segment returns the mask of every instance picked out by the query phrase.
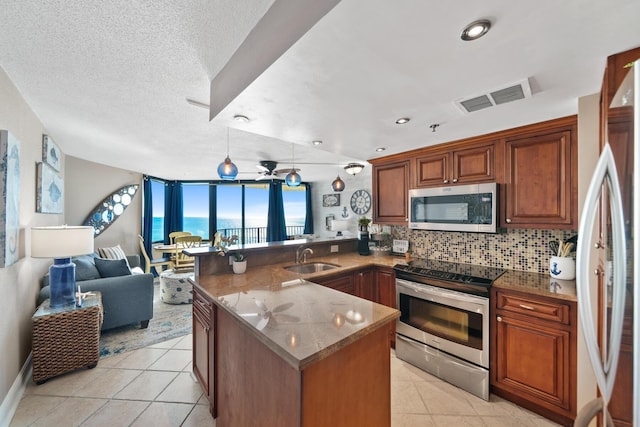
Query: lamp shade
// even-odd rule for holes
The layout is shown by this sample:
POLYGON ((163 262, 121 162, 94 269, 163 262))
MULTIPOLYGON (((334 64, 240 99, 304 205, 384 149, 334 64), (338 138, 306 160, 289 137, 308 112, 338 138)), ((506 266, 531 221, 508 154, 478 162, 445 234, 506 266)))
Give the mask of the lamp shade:
POLYGON ((50 227, 35 227, 31 228, 31 256, 35 258, 65 258, 92 253, 94 250, 94 232, 93 227, 83 226, 52 226, 50 227))
POLYGON ((357 163, 349 163, 348 165, 344 167, 345 171, 350 174, 355 176, 357 174, 363 170, 365 166, 361 164, 357 163))
POLYGON ((287 186, 292 187, 296 187, 300 186, 301 182, 301 176, 294 170, 296 169, 292 169, 290 173, 285 177, 285 182, 287 186))
POLYGON ((238 170, 235 164, 231 160, 227 155, 224 161, 219 164, 217 170, 219 177, 223 180, 234 180, 238 174, 238 170))
POLYGON ((338 175, 336 179, 333 181, 331 185, 333 190, 339 192, 343 191, 345 188, 345 184, 344 182, 338 175))

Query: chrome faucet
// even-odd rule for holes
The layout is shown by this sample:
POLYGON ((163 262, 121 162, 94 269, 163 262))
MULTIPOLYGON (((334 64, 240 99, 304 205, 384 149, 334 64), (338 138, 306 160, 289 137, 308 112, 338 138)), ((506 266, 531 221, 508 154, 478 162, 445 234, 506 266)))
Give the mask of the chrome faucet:
POLYGON ((306 263, 307 259, 307 254, 313 254, 313 250, 310 248, 306 248, 303 246, 301 246, 296 249, 295 263, 298 264, 300 263, 302 258, 302 263, 306 263))

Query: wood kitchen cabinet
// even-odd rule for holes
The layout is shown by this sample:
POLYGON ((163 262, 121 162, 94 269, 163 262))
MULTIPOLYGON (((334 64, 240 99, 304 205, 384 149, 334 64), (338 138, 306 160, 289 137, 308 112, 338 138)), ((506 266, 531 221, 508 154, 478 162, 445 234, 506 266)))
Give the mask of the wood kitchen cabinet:
POLYGON ((491 293, 491 317, 490 372, 492 393, 510 400, 519 405, 542 415, 562 425, 572 425, 576 415, 577 349, 577 307, 574 301, 550 298, 516 291, 492 288, 491 293))
POLYGON ((374 273, 372 269, 368 268, 355 273, 354 272, 355 290, 355 295, 361 298, 369 300, 369 301, 378 302, 378 289, 377 284, 374 279, 374 273))
POLYGON ((526 132, 505 138, 504 173, 504 183, 501 187, 501 203, 502 207, 501 226, 516 228, 540 228, 577 229, 577 128, 576 115, 526 127, 526 132))
POLYGON ((495 142, 479 142, 465 145, 453 150, 449 149, 436 151, 415 158, 415 169, 416 187, 426 187, 459 184, 467 184, 483 182, 493 182, 496 178, 495 163, 495 142))
POLYGON ((214 360, 215 330, 214 326, 216 310, 212 302, 195 286, 193 286, 193 347, 193 371, 202 389, 209 401, 209 411, 215 419, 217 412, 215 386, 215 367, 214 360))
MULTIPOLYGON (((393 268, 375 267, 375 280, 378 290, 378 303, 393 308, 397 308, 396 296, 395 275, 393 268)), ((395 322, 390 329, 390 336, 391 346, 395 349, 395 335, 396 327, 395 329, 395 322)))
POLYGON ((389 224, 406 225, 408 221, 408 193, 410 178, 410 160, 406 159, 377 164, 373 163, 373 222, 380 224, 389 224))
POLYGON ((347 274, 341 273, 341 274, 323 277, 316 278, 310 279, 315 283, 343 292, 353 295, 356 295, 356 290, 354 274, 352 273, 347 274))

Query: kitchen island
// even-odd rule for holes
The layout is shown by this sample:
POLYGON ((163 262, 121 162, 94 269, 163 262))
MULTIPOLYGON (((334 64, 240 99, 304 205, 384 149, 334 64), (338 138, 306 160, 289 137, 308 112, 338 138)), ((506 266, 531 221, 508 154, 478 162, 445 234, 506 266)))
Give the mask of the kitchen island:
POLYGON ((243 275, 225 274, 197 275, 194 284, 194 370, 210 400, 210 408, 218 427, 269 425, 288 426, 347 425, 388 426, 391 418, 390 401, 390 330, 399 314, 397 310, 313 283, 285 270, 279 264, 252 267, 243 275))

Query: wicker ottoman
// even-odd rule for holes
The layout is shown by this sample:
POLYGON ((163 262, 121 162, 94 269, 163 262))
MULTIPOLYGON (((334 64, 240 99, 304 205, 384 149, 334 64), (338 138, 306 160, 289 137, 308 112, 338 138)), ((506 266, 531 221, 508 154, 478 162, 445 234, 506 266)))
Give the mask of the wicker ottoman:
POLYGON ((99 347, 100 331, 103 317, 100 291, 93 295, 87 296, 82 307, 70 306, 54 309, 50 307, 48 299, 41 304, 33 316, 33 379, 38 385, 50 378, 83 367, 92 368, 97 365, 100 351, 99 347))
POLYGON ((193 301, 192 283, 187 279, 195 277, 194 276, 193 272, 177 273, 172 270, 166 270, 160 274, 160 283, 161 299, 164 303, 171 304, 191 304, 193 301))

